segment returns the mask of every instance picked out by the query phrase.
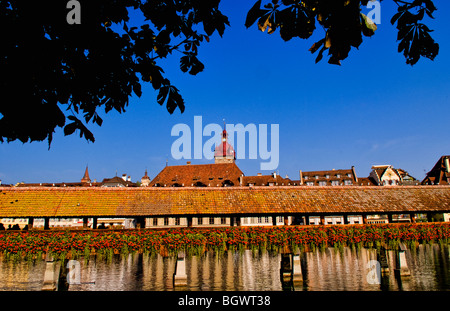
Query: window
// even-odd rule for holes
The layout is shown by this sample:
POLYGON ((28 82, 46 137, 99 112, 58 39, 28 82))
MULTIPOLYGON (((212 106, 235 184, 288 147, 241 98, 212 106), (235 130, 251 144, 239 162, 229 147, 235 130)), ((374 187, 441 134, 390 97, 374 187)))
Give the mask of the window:
POLYGON ((166 217, 164 219, 164 225, 167 226, 169 225, 169 219, 170 218, 166 217))
POLYGON ((307 180, 308 180, 308 176, 305 176, 304 179, 307 180))
POLYGON ((278 222, 283 222, 283 216, 278 216, 278 222))
POLYGON ((339 178, 342 176, 339 174, 337 174, 336 177, 339 178))
POLYGON ((157 226, 158 224, 158 218, 153 218, 153 226, 157 226))
POLYGON ((315 179, 318 179, 320 177, 317 175, 315 175, 315 179))
POLYGON ((347 177, 351 177, 353 176, 349 173, 348 172, 347 177))
POLYGON ((213 225, 215 221, 214 217, 209 217, 209 224, 212 225, 213 225))
POLYGON ((199 217, 201 218, 197 218, 197 223, 198 225, 202 225, 203 223, 203 218, 199 217))
POLYGON ((332 186, 339 186, 340 184, 341 183, 337 180, 335 180, 331 182, 332 186))
POLYGON ((222 225, 226 224, 226 218, 225 217, 221 217, 221 223, 222 225))
POLYGON ((327 184, 327 182, 325 181, 319 181, 319 186, 326 186, 327 184))
POLYGON ((181 218, 177 217, 175 219, 175 225, 179 226, 180 224, 180 219, 181 218))
POLYGON ((309 186, 314 186, 314 182, 307 182, 306 185, 309 186))
POLYGON ((352 185, 352 181, 350 180, 344 180, 344 185, 352 185))
POLYGON ((327 174, 325 177, 328 179, 330 178, 330 175, 327 174))
POLYGON ((257 223, 261 224, 262 222, 262 217, 260 216, 258 217, 257 218, 257 223))
POLYGON ((267 216, 265 216, 264 221, 265 223, 269 223, 269 217, 267 216))

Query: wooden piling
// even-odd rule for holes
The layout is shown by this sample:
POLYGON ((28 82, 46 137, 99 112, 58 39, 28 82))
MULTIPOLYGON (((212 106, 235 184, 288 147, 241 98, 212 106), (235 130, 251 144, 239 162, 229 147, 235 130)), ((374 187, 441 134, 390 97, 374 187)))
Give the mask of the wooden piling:
POLYGON ((174 287, 185 286, 187 286, 187 278, 186 269, 185 258, 184 254, 179 254, 175 265, 175 272, 173 276, 173 283, 174 287))
POLYGON ((54 260, 53 256, 47 253, 46 260, 46 269, 44 275, 44 280, 43 284, 42 291, 57 291, 58 287, 60 271, 61 271, 61 263, 54 260))
POLYGON ((398 248, 395 253, 395 265, 396 265, 395 269, 396 273, 400 276, 410 276, 411 274, 410 270, 407 264, 406 255, 406 251, 407 249, 404 243, 400 243, 398 248))
POLYGON ((288 253, 282 253, 281 256, 280 272, 280 276, 281 282, 288 282, 292 281, 293 275, 293 267, 292 254, 288 253))
POLYGON ((294 283, 298 283, 303 282, 303 277, 301 265, 301 258, 299 253, 293 255, 293 268, 292 279, 294 283))

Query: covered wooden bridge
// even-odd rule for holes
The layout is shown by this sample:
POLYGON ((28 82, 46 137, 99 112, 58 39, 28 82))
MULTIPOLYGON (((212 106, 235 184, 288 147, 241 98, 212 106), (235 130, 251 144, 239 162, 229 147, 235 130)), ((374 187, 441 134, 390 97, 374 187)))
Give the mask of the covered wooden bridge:
POLYGON ((410 214, 413 221, 415 214, 450 213, 450 186, 403 186, 381 187, 348 186, 336 187, 300 187, 248 187, 194 188, 189 187, 177 188, 111 188, 89 187, 32 187, 28 188, 0 187, 0 218, 28 218, 29 227, 32 227, 34 218, 44 218, 47 229, 50 218, 75 218, 92 219, 95 229, 98 218, 135 218, 139 227, 145 227, 145 218, 160 217, 182 217, 187 219, 187 226, 192 226, 192 218, 201 216, 208 217, 227 217, 231 219, 230 225, 240 225, 240 217, 267 216, 292 216, 296 217, 315 216, 323 217, 334 215, 342 215, 346 224, 348 215, 360 215, 365 219, 372 214, 385 214, 391 217, 395 214, 410 214))

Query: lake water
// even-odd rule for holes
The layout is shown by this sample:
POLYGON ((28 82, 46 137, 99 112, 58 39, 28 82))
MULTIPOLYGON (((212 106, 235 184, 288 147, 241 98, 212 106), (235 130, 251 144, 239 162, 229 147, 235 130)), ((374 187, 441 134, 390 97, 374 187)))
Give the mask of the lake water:
MULTIPOLYGON (((406 250, 406 258, 411 275, 399 278, 394 275, 394 264, 393 253, 388 253, 389 274, 384 274, 379 282, 370 282, 367 276, 372 271, 368 265, 370 260, 376 260, 376 251, 367 249, 356 250, 345 247, 341 252, 330 247, 322 251, 306 252, 301 255, 303 278, 301 283, 282 283, 280 277, 281 255, 248 250, 240 252, 226 252, 220 255, 209 251, 203 255, 186 258, 187 287, 173 288, 173 276, 176 259, 172 257, 152 256, 143 254, 125 257, 115 256, 111 261, 97 260, 93 256, 88 260, 80 259, 77 263, 80 284, 70 284, 68 291, 169 291, 178 289, 192 291, 214 290, 235 291, 272 291, 291 290, 324 291, 328 290, 341 291, 369 291, 390 290, 425 291, 450 290, 450 245, 434 245, 421 245, 414 250, 406 250)), ((15 263, 2 260, 0 264, 0 290, 41 290, 46 264, 45 260, 33 263, 23 262, 15 263)))

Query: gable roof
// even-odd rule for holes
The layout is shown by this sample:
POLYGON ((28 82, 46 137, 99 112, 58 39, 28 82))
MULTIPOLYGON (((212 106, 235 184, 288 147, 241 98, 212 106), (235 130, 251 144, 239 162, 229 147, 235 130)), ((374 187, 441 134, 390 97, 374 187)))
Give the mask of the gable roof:
POLYGON ((367 187, 354 186, 344 187, 210 187, 162 188, 124 187, 120 188, 82 187, 52 188, 22 188, 0 187, 0 217, 97 217, 172 216, 195 215, 217 215, 286 214, 303 213, 314 214, 371 213, 398 212, 396 213, 437 211, 450 212, 450 186, 367 187))
POLYGON ((167 166, 151 181, 149 186, 171 187, 176 186, 191 187, 189 186, 202 185, 212 187, 222 187, 224 182, 229 181, 235 186, 239 186, 240 182, 239 177, 244 174, 235 163, 215 163, 213 164, 186 165, 172 166, 167 166))
POLYGON ((265 175, 247 176, 243 176, 242 181, 242 186, 248 186, 251 184, 254 186, 268 186, 273 183, 273 186, 284 186, 293 185, 293 184, 289 178, 283 178, 278 174, 277 173, 274 177, 274 173, 269 175, 265 175))
POLYGON ((121 185, 126 187, 133 186, 137 186, 133 182, 125 180, 123 178, 116 176, 112 178, 107 178, 103 179, 102 184, 102 186, 115 185, 121 185))
POLYGON ((323 181, 327 182, 327 185, 331 185, 331 181, 340 181, 342 185, 344 180, 352 179, 352 183, 356 183, 358 180, 356 173, 353 166, 349 169, 339 169, 316 171, 300 171, 300 177, 303 184, 309 183, 313 182, 315 186, 319 185, 319 182, 323 181))
POLYGON ((446 185, 450 184, 450 172, 449 168, 447 168, 448 163, 450 160, 450 155, 445 155, 447 156, 441 156, 432 169, 428 172, 426 176, 422 182, 422 184, 427 184, 434 185, 432 184, 446 185))

